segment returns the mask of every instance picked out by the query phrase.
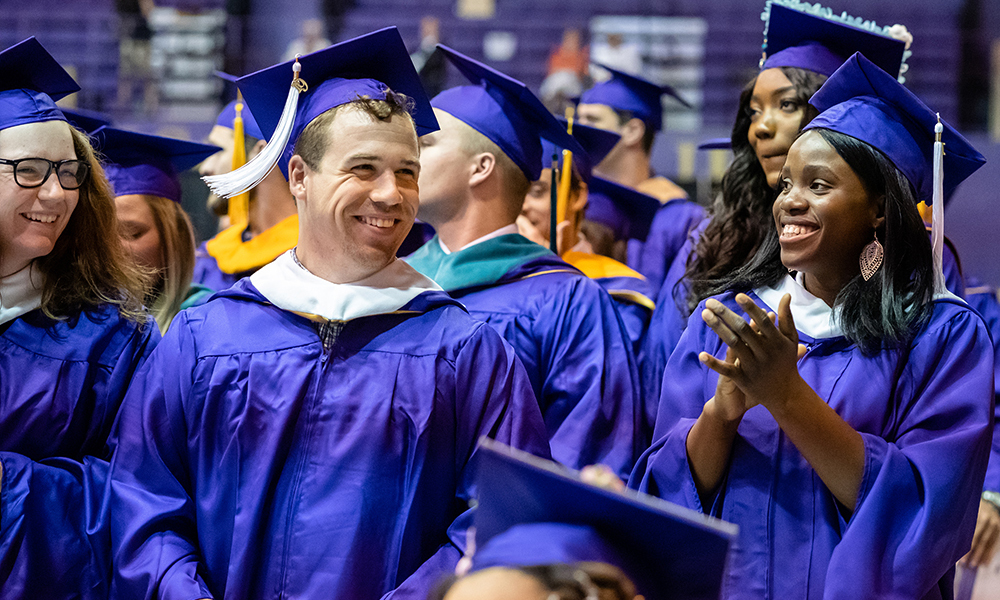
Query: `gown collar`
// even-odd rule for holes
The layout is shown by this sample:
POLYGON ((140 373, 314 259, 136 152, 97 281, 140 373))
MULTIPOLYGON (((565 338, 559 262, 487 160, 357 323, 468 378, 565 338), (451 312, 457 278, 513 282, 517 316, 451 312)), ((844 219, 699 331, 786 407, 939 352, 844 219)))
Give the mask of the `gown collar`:
POLYGON ((548 257, 558 260, 548 249, 516 233, 510 233, 491 238, 451 254, 445 254, 437 236, 415 252, 406 260, 415 269, 431 278, 448 292, 495 284, 506 275, 521 266, 537 258, 548 257))
POLYGON ((250 276, 251 283, 270 303, 281 309, 334 321, 349 321, 358 318, 395 312, 423 293, 431 291, 440 291, 440 287, 401 260, 395 260, 380 271, 360 281, 344 284, 334 284, 311 273, 296 260, 293 248, 250 276))
POLYGON ((32 262, 26 267, 0 280, 0 326, 38 308, 41 306, 42 292, 44 277, 32 262))
POLYGON ((806 290, 801 281, 802 274, 798 274, 794 278, 790 275, 786 275, 776 287, 767 287, 755 289, 754 293, 765 303, 770 311, 777 313, 780 299, 786 294, 791 294, 791 310, 796 329, 814 339, 825 339, 841 337, 844 335, 839 323, 839 316, 836 311, 820 299, 816 297, 806 290))

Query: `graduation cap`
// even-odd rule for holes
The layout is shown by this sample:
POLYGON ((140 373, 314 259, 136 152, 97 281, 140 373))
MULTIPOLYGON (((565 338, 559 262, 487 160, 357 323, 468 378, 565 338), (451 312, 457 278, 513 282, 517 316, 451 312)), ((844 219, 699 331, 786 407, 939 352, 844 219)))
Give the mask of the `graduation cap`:
POLYGON ((718 138, 713 138, 707 139, 698 144, 697 149, 700 150, 732 150, 732 141, 730 137, 720 137, 718 138))
POLYGON ((616 239, 635 239, 643 242, 648 234, 654 216, 662 205, 658 199, 600 177, 594 175, 589 183, 587 205, 585 211, 585 218, 590 221, 603 224, 613 230, 616 239))
POLYGON ((838 16, 817 4, 809 7, 810 13, 771 0, 765 10, 766 21, 761 70, 778 67, 797 67, 829 76, 850 56, 859 51, 884 70, 896 77, 902 74, 906 43, 887 34, 888 28, 880 28, 873 22, 851 17, 844 13, 838 16))
MULTIPOLYGON (((854 137, 882 151, 914 186, 918 200, 931 204, 933 185, 932 166, 937 114, 923 103, 919 98, 861 53, 856 53, 836 71, 808 101, 822 113, 802 129, 826 128, 854 137)), ((945 196, 949 196, 959 184, 985 163, 985 159, 960 133, 943 121, 944 162, 945 172, 943 181, 945 196)))
POLYGON ((33 36, 0 52, 0 130, 24 124, 56 120, 67 120, 54 102, 81 89, 71 77, 33 36))
POLYGON ((648 600, 718 598, 727 557, 738 527, 636 491, 614 492, 583 483, 574 471, 484 438, 481 442, 476 465, 478 502, 474 517, 476 549, 471 558, 473 571, 498 566, 531 566, 554 563, 603 562, 621 568, 648 600))
POLYGON ((802 130, 824 128, 853 137, 881 151, 912 184, 917 200, 933 206, 933 237, 936 284, 944 290, 942 266, 944 215, 944 199, 950 196, 957 186, 985 163, 985 158, 957 131, 942 120, 914 94, 860 53, 856 53, 839 68, 810 99, 810 103, 822 112, 802 130))
POLYGON ((384 101, 391 92, 404 94, 412 100, 412 114, 418 136, 439 129, 432 109, 397 28, 388 27, 273 66, 239 78, 237 84, 263 135, 269 142, 266 148, 241 168, 223 175, 206 177, 206 181, 216 194, 227 198, 249 190, 262 180, 276 163, 287 178, 288 159, 293 155, 295 142, 308 124, 327 110, 349 103, 361 97, 384 101))
MULTIPOLYGON (((241 114, 245 134, 258 140, 266 139, 249 108, 244 101, 241 114)), ((220 113, 215 124, 230 129, 234 128, 234 120, 236 116, 236 104, 241 101, 237 99, 229 102, 220 113)), ((215 71, 215 75, 236 85, 238 77, 221 71, 215 71)))
POLYGON ((635 117, 649 124, 655 132, 661 130, 663 109, 661 97, 665 94, 674 98, 687 108, 691 108, 690 104, 681 97, 674 88, 668 85, 658 85, 641 78, 607 66, 595 63, 611 72, 611 78, 596 85, 582 94, 579 100, 580 104, 596 104, 605 105, 621 111, 628 111, 635 117))
POLYGON ((583 150, 541 102, 523 83, 441 44, 436 48, 473 84, 445 90, 432 99, 431 105, 462 121, 494 143, 517 165, 530 181, 536 181, 540 176, 543 165, 541 138, 549 140, 559 147, 569 149, 575 153, 583 150))
POLYGON ((70 125, 85 133, 90 134, 102 127, 111 126, 111 117, 103 113, 81 109, 73 109, 59 108, 70 125))
POLYGON ((117 196, 137 194, 157 196, 180 202, 181 192, 178 174, 192 167, 221 149, 217 146, 134 132, 108 127, 104 127, 94 132, 97 148, 105 157, 104 165, 106 174, 117 196))
MULTIPOLYGON (((589 183, 593 167, 601 162, 614 147, 620 139, 619 135, 613 132, 574 122, 572 136, 585 152, 578 154, 574 154, 573 158, 581 177, 585 181, 589 183)), ((542 138, 542 152, 543 160, 549 160, 554 154, 560 157, 563 149, 552 142, 542 138)), ((567 120, 561 117, 557 119, 564 128, 568 126, 567 120)))

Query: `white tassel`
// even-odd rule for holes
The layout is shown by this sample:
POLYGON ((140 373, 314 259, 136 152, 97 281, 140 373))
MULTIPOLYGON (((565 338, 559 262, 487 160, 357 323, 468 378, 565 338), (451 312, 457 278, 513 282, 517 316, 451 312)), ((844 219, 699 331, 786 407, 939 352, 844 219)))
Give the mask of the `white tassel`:
POLYGON ((308 85, 299 76, 301 67, 297 55, 293 68, 294 77, 279 121, 272 137, 261 152, 240 168, 225 174, 213 176, 206 176, 202 178, 214 194, 220 197, 230 198, 246 192, 254 188, 269 174, 283 154, 292 131, 296 115, 299 94, 308 90, 308 85))
POLYGON ((932 245, 934 269, 935 293, 939 294, 947 292, 943 270, 944 228, 944 215, 943 168, 944 145, 942 141, 943 126, 938 115, 938 121, 934 128, 935 134, 933 165, 932 223, 932 245))

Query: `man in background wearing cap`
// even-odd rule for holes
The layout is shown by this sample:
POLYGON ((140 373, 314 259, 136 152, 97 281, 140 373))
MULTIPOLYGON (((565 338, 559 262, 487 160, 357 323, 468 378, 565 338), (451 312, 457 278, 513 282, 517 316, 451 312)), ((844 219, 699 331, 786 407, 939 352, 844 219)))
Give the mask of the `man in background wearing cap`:
POLYGON ((688 200, 686 192, 668 179, 653 173, 650 164, 651 153, 656 134, 662 127, 662 95, 669 95, 685 106, 689 106, 672 87, 656 85, 644 79, 610 68, 611 79, 596 85, 581 96, 578 108, 579 119, 584 124, 616 132, 622 137, 618 144, 595 168, 595 174, 658 199, 663 205, 655 217, 647 241, 630 240, 628 247, 627 264, 647 277, 653 289, 658 290, 673 259, 691 231, 704 218, 704 211, 699 205, 688 200))
MULTIPOLYGON (((298 237, 298 220, 294 198, 289 191, 287 182, 279 170, 273 170, 259 185, 249 192, 249 211, 244 215, 234 215, 231 207, 227 227, 197 249, 193 281, 215 290, 227 289, 240 279, 249 275, 295 245, 298 237)), ((234 123, 237 101, 232 101, 223 109, 208 137, 208 142, 224 149, 201 163, 199 171, 202 176, 220 175, 231 171, 234 148, 234 123)), ((250 159, 262 152, 266 144, 264 136, 245 103, 241 103, 246 156, 250 159)), ((212 194, 208 205, 223 204, 223 200, 212 194)))
MULTIPOLYGON (((481 436, 494 437, 540 455, 547 455, 543 423, 523 370, 510 347, 490 328, 471 319, 460 305, 394 255, 415 218, 420 164, 416 130, 431 131, 437 126, 398 32, 392 27, 301 58, 302 78, 309 86, 294 113, 282 109, 293 70, 288 62, 248 76, 241 83, 260 120, 273 110, 270 126, 289 135, 286 169, 301 217, 298 246, 204 305, 182 312, 134 384, 120 415, 119 441, 111 475, 116 598, 381 598, 422 566, 429 582, 455 566, 465 536, 448 533, 470 499, 468 466, 481 436), (343 79, 340 74, 370 73, 371 79, 343 79)), ((265 162, 253 166, 261 176, 274 166, 265 162)), ((286 146, 279 134, 270 142, 286 146)))
POLYGON ((515 224, 531 181, 538 180, 542 166, 541 134, 562 146, 582 151, 540 101, 521 83, 445 47, 438 48, 473 84, 444 91, 432 100, 441 130, 421 137, 420 218, 433 226, 439 234, 408 259, 412 266, 434 280, 469 309, 470 314, 489 323, 513 345, 526 368, 547 425, 552 454, 559 462, 577 468, 598 462, 606 464, 621 476, 627 475, 643 443, 636 369, 629 341, 610 297, 594 282, 543 247, 520 235, 515 224))

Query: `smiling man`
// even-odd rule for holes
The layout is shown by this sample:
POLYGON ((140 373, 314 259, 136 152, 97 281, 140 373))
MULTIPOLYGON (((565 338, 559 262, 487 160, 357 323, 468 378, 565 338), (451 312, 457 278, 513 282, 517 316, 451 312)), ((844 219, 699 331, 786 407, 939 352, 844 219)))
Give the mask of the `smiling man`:
MULTIPOLYGON (((300 213, 299 245, 203 306, 181 314, 146 370, 138 375, 121 414, 118 446, 112 469, 113 545, 116 553, 115 594, 130 598, 379 598, 406 580, 423 595, 440 573, 452 571, 464 545, 464 511, 470 497, 468 468, 480 436, 490 436, 545 456, 548 452, 541 416, 524 371, 510 347, 487 325, 473 321, 460 305, 394 255, 415 219, 419 165, 418 134, 438 127, 397 31, 392 27, 301 58, 302 77, 310 86, 300 97, 287 150, 279 157, 300 213), (370 79, 341 79, 342 73, 371 75, 370 79)), ((243 78, 240 86, 265 128, 276 128, 292 76, 291 62, 243 78)))

